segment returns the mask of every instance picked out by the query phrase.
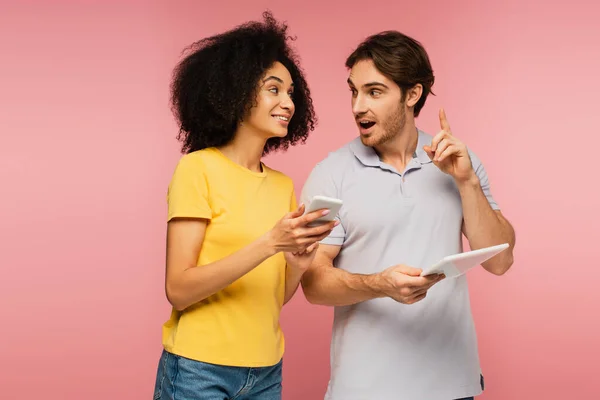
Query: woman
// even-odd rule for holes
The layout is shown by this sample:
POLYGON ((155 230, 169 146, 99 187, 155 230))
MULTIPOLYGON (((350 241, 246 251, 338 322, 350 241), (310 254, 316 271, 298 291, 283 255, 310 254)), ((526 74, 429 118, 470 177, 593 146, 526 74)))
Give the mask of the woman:
POLYGON ((315 117, 309 90, 294 54, 287 44, 287 27, 276 22, 268 12, 264 22, 251 22, 224 33, 198 41, 175 71, 172 92, 173 107, 180 126, 180 139, 186 153, 178 163, 168 190, 168 218, 166 274, 166 295, 173 308, 171 317, 163 326, 163 351, 158 368, 154 399, 255 399, 268 400, 281 398, 281 361, 284 349, 284 340, 279 324, 280 309, 296 292, 301 276, 312 260, 319 241, 328 235, 336 223, 307 228, 308 223, 328 212, 320 211, 304 215, 304 206, 297 207, 291 179, 261 163, 261 157, 270 152, 303 142, 314 127, 315 117))

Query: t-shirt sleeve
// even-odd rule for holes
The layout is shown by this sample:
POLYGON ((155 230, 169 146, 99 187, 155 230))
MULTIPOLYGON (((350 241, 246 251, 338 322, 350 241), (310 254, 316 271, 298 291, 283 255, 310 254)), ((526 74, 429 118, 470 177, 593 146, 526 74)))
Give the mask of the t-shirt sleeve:
POLYGON ((186 155, 180 159, 176 167, 168 188, 167 200, 168 204, 168 221, 174 218, 195 218, 212 219, 212 212, 209 204, 208 193, 208 185, 205 171, 205 167, 201 159, 186 155))
MULTIPOLYGON (((301 201, 308 208, 311 200, 313 196, 319 195, 336 198, 340 198, 337 186, 329 171, 321 164, 317 164, 308 177, 303 187, 301 197, 301 201)), ((345 235, 344 222, 341 218, 341 214, 343 210, 343 205, 342 208, 335 218, 341 222, 332 231, 329 236, 322 240, 320 243, 328 245, 336 245, 340 246, 344 243, 345 235)))
POLYGON ((500 208, 495 200, 492 195, 489 181, 487 173, 481 161, 475 153, 469 150, 469 153, 471 160, 473 168, 480 181, 481 187, 490 205, 493 210, 499 210, 500 208))

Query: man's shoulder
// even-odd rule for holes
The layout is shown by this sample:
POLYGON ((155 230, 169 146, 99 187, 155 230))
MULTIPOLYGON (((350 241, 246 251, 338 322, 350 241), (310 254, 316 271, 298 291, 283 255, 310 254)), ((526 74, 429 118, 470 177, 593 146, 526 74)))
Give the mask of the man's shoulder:
POLYGON ((347 142, 340 147, 334 150, 330 151, 326 157, 321 160, 316 164, 315 169, 323 168, 334 169, 339 169, 343 168, 343 165, 355 159, 355 154, 354 149, 357 144, 355 143, 361 139, 356 138, 348 142, 347 142))
POLYGON ((433 138, 435 136, 421 129, 418 129, 418 132, 421 137, 430 143, 433 138))

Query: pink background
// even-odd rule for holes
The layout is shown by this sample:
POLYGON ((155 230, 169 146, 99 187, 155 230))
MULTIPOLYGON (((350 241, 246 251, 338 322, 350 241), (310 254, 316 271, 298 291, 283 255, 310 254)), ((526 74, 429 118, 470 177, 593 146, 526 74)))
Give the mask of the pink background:
MULTIPOLYGON (((221 1, 213 2, 105 2, 3 3, 0 7, 0 218, 0 322, 0 397, 26 399, 150 399, 160 350, 161 325, 170 310, 163 293, 166 187, 179 154, 175 125, 167 105, 170 72, 186 44, 259 16, 267 6, 290 24, 313 92, 321 124, 305 146, 269 158, 266 163, 291 175, 299 191, 313 164, 357 134, 351 115, 344 60, 353 47, 367 35, 385 29, 398 29, 424 42, 435 69, 437 97, 430 98, 417 124, 433 134, 438 131, 437 108, 444 106, 454 132, 479 154, 488 169, 494 194, 517 231, 516 261, 510 273, 500 279, 478 270, 470 274, 472 300, 487 388, 483 400, 596 398, 600 332, 597 246, 600 200, 596 186, 600 78, 598 7, 585 0, 555 3, 511 0, 502 2, 366 1, 362 3, 221 1)), ((327 384, 331 309, 308 305, 300 293, 284 311, 283 320, 288 346, 285 360, 284 399, 321 399, 327 384)))

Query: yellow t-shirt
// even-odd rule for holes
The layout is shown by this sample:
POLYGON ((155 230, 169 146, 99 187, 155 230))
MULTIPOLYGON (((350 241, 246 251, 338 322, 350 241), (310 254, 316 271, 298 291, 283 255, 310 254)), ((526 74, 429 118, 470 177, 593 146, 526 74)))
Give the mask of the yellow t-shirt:
MULTIPOLYGON (((263 172, 257 173, 238 165, 213 147, 191 153, 182 157, 176 168, 168 189, 168 220, 178 217, 192 217, 209 219, 204 240, 197 262, 198 267, 217 261, 239 250, 257 239, 269 230, 288 212, 296 208, 296 202, 293 184, 290 178, 263 165, 263 172)), ((250 367, 272 366, 279 362, 284 352, 284 339, 279 323, 279 318, 284 299, 286 264, 282 253, 277 253, 223 290, 181 312, 173 309, 170 319, 163 325, 163 344, 166 350, 183 357, 213 364, 250 367)))

